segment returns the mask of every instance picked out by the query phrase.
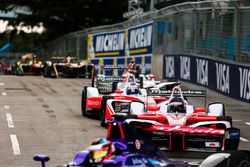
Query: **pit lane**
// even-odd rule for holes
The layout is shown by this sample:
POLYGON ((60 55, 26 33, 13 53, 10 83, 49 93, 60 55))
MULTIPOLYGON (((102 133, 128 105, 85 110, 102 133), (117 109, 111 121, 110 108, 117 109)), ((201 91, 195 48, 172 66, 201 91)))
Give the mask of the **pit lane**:
MULTIPOLYGON (((81 117, 80 104, 81 93, 83 85, 89 85, 91 80, 81 79, 54 79, 44 78, 40 76, 25 76, 21 77, 15 76, 1 76, 0 79, 0 143, 0 162, 1 166, 10 167, 25 167, 38 166, 40 165, 32 160, 32 156, 36 154, 48 154, 51 159, 47 166, 57 166, 65 163, 71 160, 76 152, 87 147, 95 138, 104 137, 106 133, 105 128, 101 128, 97 119, 81 117)), ((224 96, 212 91, 207 90, 207 103, 211 101, 221 101, 225 104, 226 110, 226 114, 232 116, 234 126, 241 129, 241 137, 240 149, 250 150, 250 134, 249 130, 250 122, 250 105, 224 96)), ((202 106, 205 100, 196 98, 192 102, 196 105, 202 106)), ((205 89, 186 83, 184 83, 185 87, 192 89, 205 89)))

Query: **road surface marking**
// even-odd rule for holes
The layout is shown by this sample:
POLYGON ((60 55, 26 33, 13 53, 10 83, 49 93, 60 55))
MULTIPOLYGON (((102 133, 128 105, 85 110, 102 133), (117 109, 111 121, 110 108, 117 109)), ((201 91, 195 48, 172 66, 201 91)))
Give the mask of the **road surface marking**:
POLYGON ((240 122, 244 120, 242 120, 232 120, 235 122, 240 122))
POLYGON ((0 83, 0 86, 4 86, 4 83, 0 83))
POLYGON ((4 109, 9 109, 11 107, 8 105, 4 105, 4 109))
POLYGON ((6 96, 8 94, 6 92, 2 92, 2 96, 6 96))
POLYGON ((240 137, 240 140, 246 142, 248 142, 248 140, 242 137, 240 137))
POLYGON ((250 122, 245 122, 246 125, 250 125, 250 122))
POLYGON ((15 155, 20 155, 21 153, 19 145, 17 138, 17 136, 13 134, 11 134, 10 137, 12 145, 13 153, 15 155))
POLYGON ((12 115, 10 113, 6 113, 7 123, 8 121, 8 127, 10 128, 14 128, 14 124, 12 119, 12 115))

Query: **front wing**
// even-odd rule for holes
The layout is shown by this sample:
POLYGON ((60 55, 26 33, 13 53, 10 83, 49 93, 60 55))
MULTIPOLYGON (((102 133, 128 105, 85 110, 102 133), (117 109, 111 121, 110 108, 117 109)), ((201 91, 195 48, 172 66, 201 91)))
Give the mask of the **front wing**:
POLYGON ((143 122, 138 124, 137 121, 136 126, 140 135, 144 136, 152 140, 159 148, 163 150, 176 151, 199 151, 214 152, 224 150, 236 150, 238 146, 239 142, 240 131, 236 128, 222 129, 202 127, 177 126, 169 126, 162 124, 147 124, 144 119, 143 122))

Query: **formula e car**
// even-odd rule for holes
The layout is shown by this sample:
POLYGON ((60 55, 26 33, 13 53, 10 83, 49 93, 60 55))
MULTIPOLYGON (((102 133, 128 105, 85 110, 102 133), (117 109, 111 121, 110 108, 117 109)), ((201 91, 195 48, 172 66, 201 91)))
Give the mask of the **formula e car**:
POLYGON ((121 67, 104 67, 106 66, 102 67, 103 73, 101 74, 97 74, 93 73, 92 82, 91 86, 94 87, 98 88, 99 92, 105 94, 112 93, 116 87, 118 82, 123 82, 123 84, 130 83, 134 83, 144 89, 150 89, 152 88, 160 90, 171 90, 175 86, 180 85, 180 82, 163 82, 157 81, 155 80, 155 76, 152 74, 140 74, 138 78, 137 78, 133 72, 134 71, 127 71, 127 68, 121 67), (113 72, 115 71, 123 71, 123 73, 119 75, 119 72, 113 72), (114 75, 107 75, 109 74, 116 74, 114 75))
POLYGON ((157 103, 159 103, 166 100, 166 97, 158 96, 147 96, 147 91, 144 89, 140 89, 138 85, 135 84, 137 83, 130 83, 128 79, 124 82, 118 82, 117 85, 117 89, 112 93, 108 95, 104 95, 100 94, 98 88, 94 87, 85 86, 82 92, 82 100, 81 98, 82 106, 82 115, 85 116, 89 114, 99 115, 100 117, 100 122, 101 126, 105 126, 107 122, 107 119, 105 118, 106 112, 105 107, 106 109, 106 103, 108 99, 127 100, 131 101, 132 100, 136 100, 143 101, 148 106, 148 110, 153 111, 158 109, 157 103))
POLYGON ((37 55, 36 55, 32 53, 30 53, 22 55, 21 60, 16 63, 17 66, 15 72, 16 75, 42 75, 44 67, 44 64, 43 64, 41 59, 38 59, 37 55))
POLYGON ((75 78, 79 77, 84 78, 91 78, 93 67, 93 65, 87 65, 82 62, 76 60, 78 59, 71 57, 64 58, 66 57, 50 57, 52 58, 48 61, 46 61, 44 71, 44 77, 56 78, 61 77, 75 78))
POLYGON ((203 151, 212 152, 224 150, 236 150, 238 147, 240 139, 240 130, 232 126, 232 118, 229 116, 225 116, 224 104, 218 102, 210 103, 207 110, 204 108, 196 108, 188 103, 185 99, 180 88, 179 87, 175 87, 172 92, 179 92, 181 97, 177 97, 172 94, 169 99, 163 102, 158 105, 158 110, 151 111, 147 109, 147 106, 141 101, 134 101, 110 99, 107 101, 105 109, 105 119, 110 119, 116 112, 125 113, 127 118, 134 118, 129 121, 135 123, 140 130, 141 134, 153 141, 162 149, 172 151, 203 151))
MULTIPOLYGON (((114 114, 115 120, 109 123, 109 125, 107 133, 107 137, 95 140, 89 147, 82 151, 78 152, 75 156, 73 160, 68 163, 63 165, 65 167, 71 167, 75 166, 84 167, 88 166, 109 167, 111 166, 116 167, 130 167, 134 166, 149 167, 205 167, 244 167, 250 163, 249 151, 239 151, 223 152, 215 154, 210 155, 203 161, 199 163, 195 164, 190 164, 187 162, 171 160, 165 158, 164 153, 155 146, 151 141, 144 138, 137 133, 137 129, 133 125, 129 119, 123 121, 124 115, 120 113, 116 113, 118 114, 114 114)), ((45 167, 45 162, 49 160, 49 157, 45 155, 37 155, 33 157, 34 160, 42 162, 42 167, 45 167)))
MULTIPOLYGON (((185 162, 179 161, 171 161, 163 157, 163 155, 159 149, 152 142, 147 140, 143 138, 138 135, 135 128, 127 123, 119 120, 120 115, 117 115, 117 119, 109 123, 109 125, 106 138, 96 139, 98 140, 93 141, 91 145, 84 150, 77 153, 74 159, 68 163, 62 166, 68 167, 71 166, 85 166, 87 167, 92 166, 96 166, 111 167, 109 166, 118 167, 124 167, 135 166, 160 167, 158 166, 167 167, 176 167, 174 166, 183 167, 187 167, 191 166, 185 162)), ((36 160, 40 160, 41 161, 50 159, 46 156, 39 155, 32 157, 36 160)))

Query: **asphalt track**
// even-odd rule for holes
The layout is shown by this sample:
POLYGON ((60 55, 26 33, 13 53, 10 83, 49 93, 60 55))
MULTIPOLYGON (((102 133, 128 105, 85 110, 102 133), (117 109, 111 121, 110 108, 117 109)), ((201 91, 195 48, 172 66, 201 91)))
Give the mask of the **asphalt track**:
MULTIPOLYGON (((32 156, 36 154, 48 154, 51 159, 48 164, 48 167, 57 166, 66 163, 72 159, 76 152, 85 148, 96 138, 104 137, 107 129, 100 127, 98 119, 82 117, 80 109, 80 102, 82 87, 89 84, 91 80, 81 79, 54 79, 44 78, 40 76, 26 76, 22 77, 14 76, 0 76, 0 149, 0 166, 7 167, 38 167, 39 163, 32 161, 32 156)), ((226 108, 226 115, 232 115, 234 126, 241 129, 241 138, 240 149, 250 150, 250 104, 241 102, 224 96, 209 90, 207 92, 207 103, 213 101, 220 101, 224 103, 226 108)), ((193 103, 198 106, 204 105, 204 99, 192 99, 193 103)), ((184 83, 185 87, 192 89, 205 89, 190 84, 184 83)))

